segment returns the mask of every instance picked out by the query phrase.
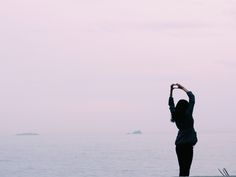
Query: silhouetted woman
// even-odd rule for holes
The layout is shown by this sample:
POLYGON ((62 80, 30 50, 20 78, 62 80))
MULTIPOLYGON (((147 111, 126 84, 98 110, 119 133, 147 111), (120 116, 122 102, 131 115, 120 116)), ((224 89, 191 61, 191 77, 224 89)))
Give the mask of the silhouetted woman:
POLYGON ((183 87, 182 85, 178 84, 172 84, 170 90, 169 104, 169 108, 171 113, 171 121, 174 122, 179 130, 175 141, 177 158, 178 158, 179 168, 179 176, 189 176, 190 170, 191 165, 193 157, 193 147, 197 142, 197 137, 196 133, 194 129, 194 122, 193 117, 192 115, 195 102, 195 98, 192 92, 183 87), (173 90, 175 89, 181 89, 186 92, 189 98, 189 101, 185 100, 182 99, 178 101, 177 105, 175 107, 173 96, 173 90))

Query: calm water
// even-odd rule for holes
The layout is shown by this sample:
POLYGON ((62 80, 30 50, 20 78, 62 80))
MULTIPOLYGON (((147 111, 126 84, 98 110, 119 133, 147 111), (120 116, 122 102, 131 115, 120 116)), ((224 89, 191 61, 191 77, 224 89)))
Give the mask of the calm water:
MULTIPOLYGON (((120 134, 100 135, 46 136, 47 135, 33 136, 0 136, 0 177, 141 177, 174 176, 178 175, 178 166, 173 143, 175 138, 175 133, 156 133, 154 134, 130 135, 120 134)), ((229 133, 224 133, 210 134, 205 134, 199 135, 199 141, 194 150, 194 160, 192 166, 191 175, 220 175, 217 168, 226 168, 230 174, 236 174, 236 138, 235 134, 229 133)))

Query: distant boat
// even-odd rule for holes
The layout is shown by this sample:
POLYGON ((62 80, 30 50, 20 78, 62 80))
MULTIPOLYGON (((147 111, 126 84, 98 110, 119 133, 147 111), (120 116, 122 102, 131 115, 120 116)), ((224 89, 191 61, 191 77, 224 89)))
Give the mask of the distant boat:
POLYGON ((34 133, 19 133, 15 135, 20 136, 33 136, 38 135, 40 134, 34 133))
POLYGON ((140 130, 135 130, 137 131, 133 131, 132 134, 142 134, 142 131, 140 130))
POLYGON ((142 131, 141 130, 137 130, 130 133, 127 133, 128 135, 133 134, 137 134, 135 135, 142 134, 142 131))

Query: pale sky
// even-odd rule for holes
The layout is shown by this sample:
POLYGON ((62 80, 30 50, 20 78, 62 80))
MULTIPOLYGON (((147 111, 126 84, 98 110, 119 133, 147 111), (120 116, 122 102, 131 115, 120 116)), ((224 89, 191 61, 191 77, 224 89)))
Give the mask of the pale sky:
MULTIPOLYGON (((194 114, 196 130, 201 132, 228 131, 236 130, 236 112, 234 100, 236 96, 236 84, 235 80, 236 72, 236 0, 183 0, 179 1, 171 0, 160 1, 156 0, 95 0, 8 0, 0 2, 0 108, 0 134, 13 134, 21 132, 55 133, 78 132, 125 132, 140 129, 145 132, 164 131, 176 131, 175 125, 170 122, 170 115, 167 104, 169 93, 169 84, 180 82, 196 95, 196 103, 194 114)), ((176 101, 182 97, 187 98, 183 92, 175 91, 176 101)))

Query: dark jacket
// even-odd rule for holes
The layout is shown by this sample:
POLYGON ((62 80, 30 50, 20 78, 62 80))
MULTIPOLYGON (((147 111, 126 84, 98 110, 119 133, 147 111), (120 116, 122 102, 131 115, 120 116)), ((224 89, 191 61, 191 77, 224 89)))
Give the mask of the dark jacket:
POLYGON ((185 113, 184 117, 180 117, 182 118, 180 119, 173 117, 176 116, 175 113, 175 106, 173 97, 169 97, 169 107, 171 114, 172 117, 175 121, 175 123, 178 129, 179 129, 177 137, 175 143, 177 145, 185 145, 183 144, 195 145, 197 142, 197 135, 194 129, 194 120, 192 115, 195 102, 195 98, 192 92, 190 90, 187 94, 189 98, 189 105, 185 113))

